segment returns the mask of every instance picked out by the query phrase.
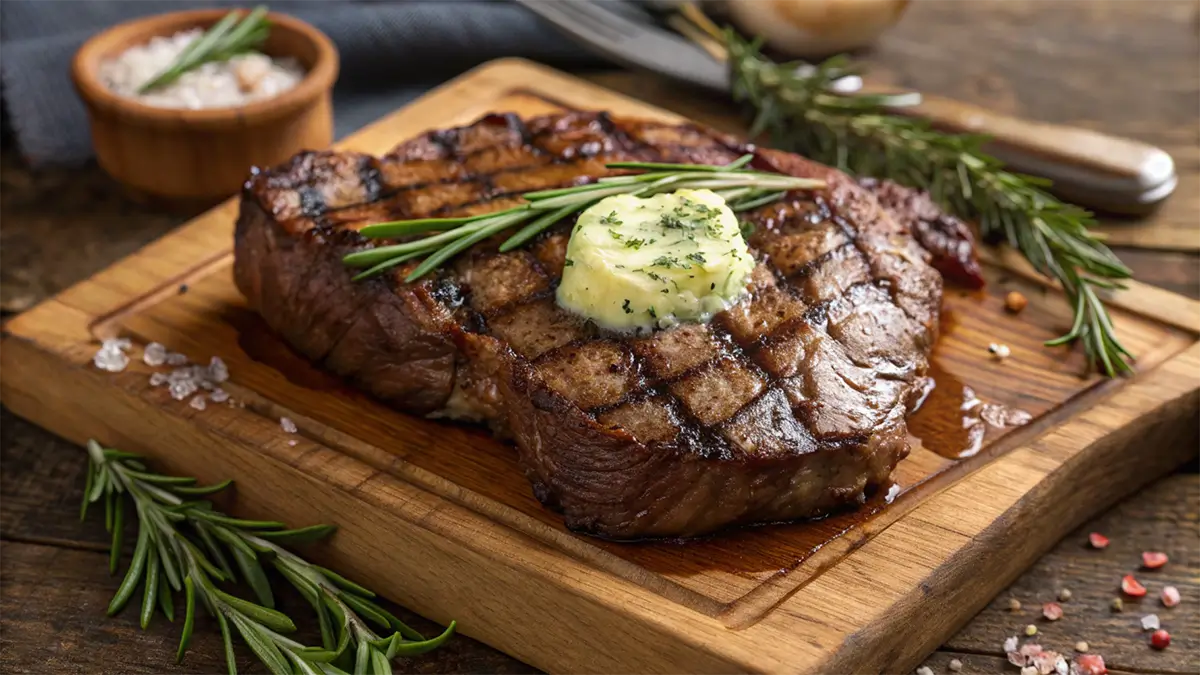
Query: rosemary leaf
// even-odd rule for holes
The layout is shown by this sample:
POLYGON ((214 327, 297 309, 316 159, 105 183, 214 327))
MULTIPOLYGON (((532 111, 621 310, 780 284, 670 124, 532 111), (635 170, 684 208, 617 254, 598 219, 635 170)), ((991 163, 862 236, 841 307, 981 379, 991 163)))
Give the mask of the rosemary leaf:
POLYGON ((390 627, 386 617, 383 616, 372 607, 372 603, 350 593, 340 593, 338 596, 344 603, 360 615, 385 629, 390 627))
POLYGON ((205 522, 195 522, 193 525, 203 545, 227 579, 232 581, 235 580, 235 576, 223 552, 216 544, 211 533, 218 527, 205 522))
POLYGON ((437 648, 446 642, 453 634, 456 628, 456 623, 452 620, 442 634, 430 639, 418 642, 404 642, 397 645, 395 653, 402 656, 412 656, 422 654, 437 648))
POLYGON ((582 208, 580 204, 570 204, 559 209, 548 212, 527 224, 520 230, 506 240, 498 249, 502 252, 507 252, 523 245, 546 229, 582 208))
POLYGON ((186 496, 204 496, 216 493, 221 491, 232 485, 233 480, 227 480, 207 486, 187 486, 179 485, 173 486, 172 491, 179 495, 186 496))
POLYGON ((219 513, 206 511, 192 511, 192 516, 218 524, 225 525, 241 529, 251 529, 256 530, 260 529, 273 530, 286 528, 285 524, 277 521, 261 521, 232 518, 219 513))
POLYGON ((188 45, 169 66, 139 88, 138 93, 143 94, 153 89, 172 83, 184 74, 205 63, 226 60, 234 56, 260 47, 269 34, 269 24, 266 19, 267 8, 259 6, 239 20, 241 13, 237 10, 228 13, 207 31, 188 45))
POLYGON ((331 581, 338 587, 365 598, 374 598, 375 594, 371 591, 361 586, 326 568, 310 564, 309 567, 327 578, 331 581))
POLYGON ((230 629, 227 621, 223 615, 218 613, 216 616, 222 637, 225 658, 227 666, 228 675, 237 675, 236 658, 233 648, 230 629))
POLYGON ((257 557, 247 555, 241 549, 235 548, 232 551, 234 559, 241 573, 242 577, 251 588, 262 606, 274 610, 274 598, 268 581, 262 566, 257 557))
POLYGON ((295 544, 311 543, 323 539, 337 530, 335 526, 320 524, 302 528, 274 531, 257 532, 255 536, 275 542, 295 544))
POLYGON ((176 662, 181 663, 191 639, 194 628, 195 608, 195 590, 193 580, 189 575, 185 580, 185 607, 184 622, 176 657, 176 662))
POLYGON ((116 572, 121 553, 124 533, 124 500, 118 496, 114 499, 113 510, 114 512, 110 552, 109 569, 110 576, 116 572))
MULTIPOLYGON (((237 673, 232 641, 234 628, 259 660, 273 673, 317 673, 337 675, 354 663, 353 655, 366 647, 368 672, 390 673, 390 659, 400 654, 413 654, 442 643, 454 626, 430 642, 370 600, 373 592, 331 571, 312 564, 270 541, 305 542, 328 536, 335 528, 323 524, 285 530, 283 523, 232 518, 215 510, 209 501, 187 499, 201 489, 206 494, 229 483, 197 489, 191 480, 151 473, 136 455, 103 449, 89 441, 88 501, 105 500, 112 510, 109 518, 116 544, 123 525, 127 498, 134 502, 139 534, 130 566, 107 610, 113 616, 127 605, 139 583, 144 583, 139 620, 147 628, 157 607, 169 619, 173 618, 172 587, 185 594, 184 619, 176 659, 183 660, 194 632, 197 598, 217 618, 229 673, 237 673), (292 617, 274 608, 274 595, 264 569, 264 555, 315 609, 321 630, 321 646, 310 647, 283 635, 296 630, 292 617), (243 599, 215 585, 233 577, 226 558, 232 554, 241 574, 260 602, 243 599), (380 638, 367 627, 366 621, 397 631, 389 638, 380 638), (184 521, 200 542, 195 542, 179 528, 184 521), (387 645, 386 651, 371 649, 372 640, 387 645)), ((120 560, 115 546, 109 560, 120 560)))
POLYGON ((127 604, 144 573, 147 554, 149 534, 147 526, 140 527, 131 565, 125 576, 123 581, 110 603, 107 612, 110 617, 119 613, 127 604))
POLYGON ((975 134, 949 134, 932 129, 925 120, 893 114, 886 108, 914 103, 913 95, 866 95, 844 96, 831 93, 837 80, 861 71, 843 55, 816 65, 774 62, 760 54, 760 41, 749 42, 730 30, 723 35, 731 71, 733 99, 746 104, 754 114, 752 132, 767 134, 775 146, 845 170, 851 174, 889 179, 927 192, 944 208, 978 225, 985 241, 1004 241, 1021 252, 1037 271, 1061 284, 1076 313, 1071 331, 1045 344, 1051 346, 1081 341, 1091 363, 1110 376, 1131 373, 1130 353, 1116 340, 1109 315, 1094 289, 1118 288, 1132 273, 1090 228, 1096 222, 1088 211, 1062 202, 1044 190, 1050 181, 1009 172, 982 148, 989 138, 975 134))
POLYGON ((158 594, 159 574, 160 567, 158 563, 156 548, 148 548, 147 569, 144 587, 143 601, 139 620, 140 626, 144 631, 148 626, 154 612, 156 599, 158 594))
POLYGON ((259 629, 242 615, 237 613, 232 613, 229 618, 241 635, 243 639, 263 664, 270 670, 273 675, 291 675, 291 670, 285 658, 277 645, 261 633, 259 629))
POLYGON ((92 491, 95 480, 95 462, 89 457, 85 480, 85 485, 81 502, 80 513, 80 523, 85 522, 87 510, 90 501, 90 495, 92 491))
POLYGON ((751 153, 724 165, 696 165, 643 162, 615 162, 605 165, 610 170, 644 171, 640 174, 602 177, 591 183, 529 192, 522 195, 527 204, 480 217, 412 220, 375 224, 363 228, 360 233, 369 238, 388 238, 438 230, 439 233, 404 242, 357 251, 343 257, 343 265, 367 269, 352 278, 357 281, 373 277, 404 262, 421 257, 426 258, 406 276, 405 281, 412 282, 434 271, 450 259, 474 245, 509 228, 521 225, 521 229, 500 244, 500 251, 509 251, 524 245, 547 229, 606 197, 623 194, 642 196, 683 189, 735 190, 737 194, 754 197, 758 206, 780 198, 789 191, 824 187, 821 181, 743 169, 754 158, 751 153))
POLYGON ((158 601, 159 607, 162 613, 169 622, 173 622, 174 618, 174 605, 169 586, 161 582, 157 584, 158 596, 158 601))
POLYGON ((214 589, 212 593, 218 600, 234 609, 237 613, 249 618, 273 630, 285 632, 292 632, 296 630, 295 625, 289 617, 281 612, 271 609, 262 606, 226 593, 218 589, 214 589))

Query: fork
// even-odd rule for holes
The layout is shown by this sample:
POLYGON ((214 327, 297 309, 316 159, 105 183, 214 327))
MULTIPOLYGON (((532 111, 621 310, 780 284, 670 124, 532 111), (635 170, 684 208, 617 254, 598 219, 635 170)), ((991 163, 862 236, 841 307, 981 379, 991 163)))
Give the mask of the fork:
MULTIPOLYGON (((1171 194, 1177 183, 1174 162, 1166 152, 1151 145, 1090 130, 1010 117, 981 107, 944 98, 923 97, 919 104, 893 110, 898 113, 923 117, 937 127, 951 132, 984 134, 994 139, 986 149, 1017 171, 1051 179, 1058 194, 1084 206, 1122 213, 1145 213, 1171 194)), ((621 65, 648 70, 682 82, 725 93, 731 88, 726 64, 695 43, 657 25, 648 13, 625 2, 608 1, 602 4, 588 0, 516 0, 597 53, 621 65)), ((859 82, 838 82, 838 93, 850 93, 859 82)))

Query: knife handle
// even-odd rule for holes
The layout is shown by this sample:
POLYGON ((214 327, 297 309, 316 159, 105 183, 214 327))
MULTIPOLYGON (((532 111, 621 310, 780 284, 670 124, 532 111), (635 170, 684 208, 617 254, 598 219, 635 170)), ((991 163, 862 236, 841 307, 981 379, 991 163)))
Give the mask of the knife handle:
POLYGON ((895 112, 927 119, 937 128, 957 133, 979 133, 992 137, 988 150, 995 153, 1017 170, 1046 176, 1061 182, 1083 184, 1076 186, 1128 196, 1157 194, 1175 178, 1174 162, 1166 152, 1149 144, 1081 128, 1015 118, 974 105, 938 97, 924 97, 919 105, 895 109, 895 112))

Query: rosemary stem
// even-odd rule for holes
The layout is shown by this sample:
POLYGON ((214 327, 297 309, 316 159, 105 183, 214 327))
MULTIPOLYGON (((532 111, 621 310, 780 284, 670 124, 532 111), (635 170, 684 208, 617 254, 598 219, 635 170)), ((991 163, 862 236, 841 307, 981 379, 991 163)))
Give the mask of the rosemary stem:
MULTIPOLYGON (((1006 171, 1001 162, 983 151, 988 138, 977 134, 948 134, 937 131, 918 118, 894 114, 887 108, 911 103, 913 97, 865 94, 846 96, 835 93, 836 81, 859 70, 845 57, 835 57, 815 66, 774 62, 761 55, 758 42, 747 42, 732 31, 725 31, 724 42, 729 55, 734 100, 746 103, 754 113, 752 136, 767 132, 776 145, 854 174, 882 178, 924 191, 950 212, 978 224, 984 239, 1000 238, 1019 251, 1038 272, 1060 282, 1075 312, 1071 329, 1047 345, 1080 341, 1092 367, 1098 364, 1107 375, 1131 372, 1130 355, 1116 338, 1112 323, 1095 289, 1116 287, 1132 273, 1090 228, 1095 223, 1090 213, 1046 193, 1049 181, 1006 171)), ((699 24, 694 6, 686 15, 699 24)))

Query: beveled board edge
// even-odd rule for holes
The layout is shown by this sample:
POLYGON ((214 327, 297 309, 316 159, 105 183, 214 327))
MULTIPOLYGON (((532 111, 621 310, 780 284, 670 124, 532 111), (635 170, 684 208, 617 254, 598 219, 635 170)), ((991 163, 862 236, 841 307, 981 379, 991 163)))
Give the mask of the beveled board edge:
MULTIPOLYGON (((792 671, 901 670, 916 662, 1077 521, 1137 487, 1128 480, 1147 481, 1187 457, 1157 455, 1134 471, 1118 470, 1131 455, 1120 451, 1127 439, 1182 433, 1195 409, 1200 354, 1195 346, 1120 389, 1120 405, 1108 400, 936 495, 814 582, 784 602, 762 622, 743 631, 727 632, 716 622, 582 564, 448 502, 317 445, 284 474, 305 484, 317 480, 303 473, 318 458, 364 476, 361 482, 329 498, 294 500, 280 515, 299 522, 322 520, 319 504, 352 504, 366 514, 390 505, 365 486, 378 484, 412 504, 433 505, 423 512, 397 507, 396 518, 370 520, 398 540, 423 539, 418 559, 397 556, 387 564, 409 583, 379 578, 354 551, 368 544, 343 531, 328 556, 413 609, 444 622, 456 610, 468 632, 542 668, 561 671, 615 670, 640 672, 733 670, 792 671), (442 566, 471 561, 498 571, 470 583, 470 594, 420 566, 436 553, 442 566), (536 609, 514 603, 479 601, 498 588, 510 593, 554 596, 552 607, 536 609), (1003 566, 986 575, 979 572, 1002 557, 985 555, 995 545, 1011 545, 1003 566), (1060 501, 1067 504, 1049 524, 1032 517, 1060 501), (1088 499, 1066 499, 1079 491, 1081 477, 1099 493, 1088 499), (1001 503, 962 505, 979 494, 1003 496, 1001 503), (882 565, 899 574, 882 581, 870 571, 882 565), (953 597, 956 601, 927 616, 920 610, 953 597), (1100 458, 1114 470, 1089 478, 1100 458), (630 642, 659 642, 650 651, 633 649, 630 642), (548 640, 546 630, 566 634, 548 640)), ((3 398, 14 410, 79 442, 92 434, 163 459, 168 465, 209 477, 246 477, 254 453, 278 454, 283 448, 260 448, 262 440, 232 431, 243 423, 202 429, 187 413, 138 404, 141 398, 128 392, 110 397, 104 374, 88 369, 92 323, 177 278, 180 251, 214 251, 228 250, 234 206, 230 202, 6 325, 3 398), (125 284, 117 268, 139 263, 158 280, 125 284), (67 419, 53 413, 64 404, 87 413, 67 419)), ((440 126, 445 105, 481 105, 518 82, 550 90, 560 100, 581 96, 594 107, 618 107, 627 114, 644 114, 626 99, 530 63, 506 61, 488 66, 447 85, 400 113, 440 126)), ((248 491, 239 504, 249 511, 265 510, 260 498, 248 491)), ((1196 303, 1170 295, 1176 307, 1195 314, 1196 303)), ((351 522, 347 532, 368 526, 351 522)), ((382 130, 378 123, 361 133, 382 130)))

